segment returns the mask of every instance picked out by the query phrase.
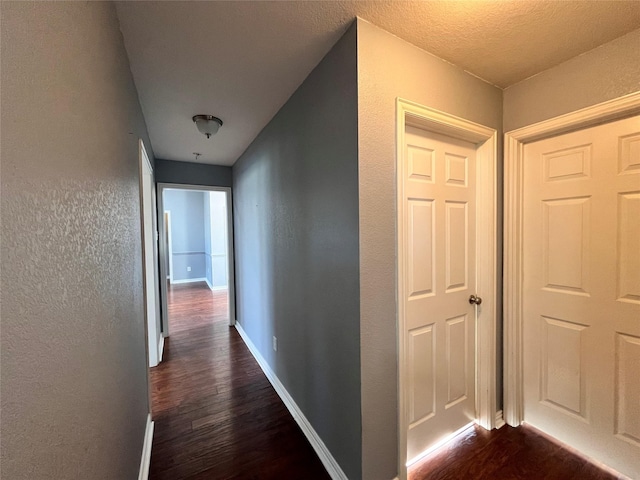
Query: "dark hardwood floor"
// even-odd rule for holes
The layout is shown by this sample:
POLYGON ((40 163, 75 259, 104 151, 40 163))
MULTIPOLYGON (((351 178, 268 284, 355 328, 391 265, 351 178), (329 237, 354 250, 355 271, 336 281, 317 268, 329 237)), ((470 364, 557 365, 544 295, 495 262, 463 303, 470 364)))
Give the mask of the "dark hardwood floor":
POLYGON ((554 442, 549 440, 530 427, 524 425, 517 428, 507 426, 489 432, 478 426, 473 427, 417 464, 413 465, 409 471, 409 480, 530 480, 613 480, 618 478, 588 462, 554 442))
MULTIPOLYGON (((149 478, 155 480, 208 479, 281 479, 308 480, 329 478, 320 461, 234 328, 228 327, 226 291, 213 292, 204 283, 172 287, 169 294, 170 336, 165 344, 164 361, 151 371, 153 414, 155 428, 149 478)), ((592 465, 526 426, 516 428, 506 427, 489 432, 475 426, 409 470, 409 480, 529 480, 612 480, 616 477, 592 465)))
POLYGON ((319 459, 234 328, 228 326, 226 291, 213 292, 203 283, 173 286, 169 293, 170 336, 165 343, 163 362, 151 370, 152 390, 152 412, 155 426, 149 479, 329 479, 319 459))

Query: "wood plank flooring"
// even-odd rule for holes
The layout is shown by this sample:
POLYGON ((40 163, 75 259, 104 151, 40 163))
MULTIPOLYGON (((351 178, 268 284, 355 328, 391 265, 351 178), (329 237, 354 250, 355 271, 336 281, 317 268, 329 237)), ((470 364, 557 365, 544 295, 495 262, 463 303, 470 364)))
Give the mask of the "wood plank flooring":
POLYGON ((152 412, 155 426, 149 479, 158 480, 205 479, 329 479, 328 475, 314 451, 270 384, 235 329, 228 326, 227 291, 212 292, 204 283, 172 286, 169 293, 170 337, 166 340, 163 363, 151 370, 152 392, 152 412))
MULTIPOLYGON (((282 479, 309 480, 329 478, 317 456, 273 389, 234 328, 228 327, 226 291, 213 292, 204 283, 173 286, 169 293, 170 335, 165 345, 164 362, 151 370, 153 414, 155 426, 150 473, 151 480, 212 479, 282 479)), ((599 469, 527 427, 505 427, 491 432, 475 427, 410 469, 409 480, 573 480, 611 480, 618 478, 599 469)))
POLYGON ((487 480, 614 480, 618 478, 588 462, 554 442, 549 440, 530 427, 524 425, 517 428, 505 426, 497 430, 487 431, 478 426, 473 427, 410 469, 409 480, 459 480, 464 479, 487 480))

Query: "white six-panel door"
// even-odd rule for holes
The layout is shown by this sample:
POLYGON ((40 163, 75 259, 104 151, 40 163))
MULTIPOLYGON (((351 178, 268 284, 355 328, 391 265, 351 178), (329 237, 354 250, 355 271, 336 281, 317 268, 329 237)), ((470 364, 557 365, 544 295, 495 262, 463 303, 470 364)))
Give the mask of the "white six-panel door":
POLYGON ((475 144, 408 126, 406 126, 403 160, 399 174, 403 177, 404 206, 405 217, 400 221, 405 241, 404 290, 403 306, 405 328, 403 332, 405 376, 408 388, 406 396, 408 404, 407 460, 411 460, 439 440, 475 420, 475 307, 469 303, 470 294, 475 294, 476 277, 475 186, 475 144))
POLYGON ((526 144, 524 158, 523 303, 524 325, 524 417, 525 421, 632 478, 640 478, 640 116, 526 144))

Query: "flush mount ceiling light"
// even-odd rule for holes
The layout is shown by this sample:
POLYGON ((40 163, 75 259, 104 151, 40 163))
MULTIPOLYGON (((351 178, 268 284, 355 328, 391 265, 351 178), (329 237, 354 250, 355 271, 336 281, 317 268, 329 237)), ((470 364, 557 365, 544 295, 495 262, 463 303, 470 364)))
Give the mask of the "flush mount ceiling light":
POLYGON ((196 115, 191 118, 196 125, 199 131, 205 135, 209 138, 217 133, 218 130, 223 124, 222 120, 214 116, 210 115, 196 115))

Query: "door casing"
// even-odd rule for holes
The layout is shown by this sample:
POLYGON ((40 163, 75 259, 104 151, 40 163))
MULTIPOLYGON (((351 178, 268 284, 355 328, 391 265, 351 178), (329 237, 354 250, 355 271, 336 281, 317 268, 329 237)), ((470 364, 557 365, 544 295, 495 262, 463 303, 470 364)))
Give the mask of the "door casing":
MULTIPOLYGON (((477 199, 476 231, 477 241, 477 259, 476 264, 477 294, 484 299, 478 316, 482 319, 476 325, 476 422, 488 430, 503 424, 496 406, 496 306, 497 213, 496 186, 497 160, 497 130, 403 99, 398 97, 396 112, 396 172, 400 172, 404 154, 405 126, 412 126, 477 144, 477 173, 476 177, 477 199)), ((403 202, 403 179, 396 173, 397 186, 396 209, 396 255, 398 370, 398 403, 399 479, 407 479, 406 453, 407 449, 408 414, 406 389, 407 380, 405 360, 406 352, 403 333, 405 329, 404 309, 402 300, 405 296, 404 271, 406 252, 403 247, 405 240, 401 225, 405 216, 403 202)))
POLYGON ((139 152, 140 199, 141 232, 143 264, 143 283, 145 307, 145 331, 147 339, 147 358, 149 367, 155 367, 162 360, 163 338, 161 337, 156 345, 157 329, 156 324, 159 313, 158 291, 157 287, 158 277, 158 252, 155 246, 157 222, 156 215, 144 206, 149 205, 155 210, 153 175, 154 171, 141 138, 138 142, 139 152), (145 179, 148 175, 150 179, 149 187, 145 186, 145 179), (147 220, 151 225, 151 231, 148 231, 146 224, 147 220), (150 297, 153 297, 153 307, 149 306, 150 297), (148 260, 149 255, 151 259, 151 266, 148 260), (149 268, 153 273, 149 275, 149 268), (151 252, 147 251, 150 246, 151 252))
MULTIPOLYGON (((173 258, 172 260, 173 252, 172 246, 171 225, 171 211, 164 211, 165 233, 164 242, 166 243, 167 253, 166 257, 169 269, 169 274, 167 277, 170 283, 173 283, 173 258)), ((165 264, 165 270, 167 265, 165 264)))
MULTIPOLYGON (((235 283, 233 237, 232 196, 231 187, 222 187, 195 185, 164 183, 157 183, 158 195, 157 194, 158 207, 158 211, 164 212, 163 195, 165 189, 175 189, 205 191, 218 191, 226 193, 227 211, 228 286, 229 325, 234 326, 236 321, 235 300, 235 283)), ((161 219, 159 227, 160 249, 160 257, 163 261, 160 262, 161 275, 162 280, 161 285, 162 311, 161 317, 162 323, 162 333, 163 337, 169 336, 169 325, 167 295, 166 268, 164 260, 166 256, 168 247, 164 239, 166 238, 166 227, 163 215, 159 216, 161 219)))
POLYGON ((524 145, 530 142, 634 115, 640 113, 640 91, 631 94, 509 132, 505 134, 504 165, 504 265, 503 302, 504 362, 504 419, 508 425, 519 426, 524 420, 523 369, 523 307, 522 298, 523 276, 523 177, 524 145))

